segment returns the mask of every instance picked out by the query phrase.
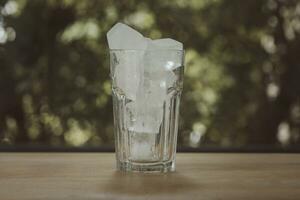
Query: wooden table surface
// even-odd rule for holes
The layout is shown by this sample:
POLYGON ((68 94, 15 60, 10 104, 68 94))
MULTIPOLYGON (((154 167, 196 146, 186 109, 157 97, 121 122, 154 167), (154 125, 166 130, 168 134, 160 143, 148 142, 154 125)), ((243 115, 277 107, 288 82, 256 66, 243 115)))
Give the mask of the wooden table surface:
POLYGON ((145 199, 150 200, 179 199, 190 200, 195 199, 222 200, 249 199, 253 200, 286 199, 300 199, 300 154, 250 154, 178 153, 177 158, 177 171, 169 174, 153 174, 123 173, 115 171, 115 158, 113 153, 0 153, 0 200, 15 200, 20 199, 33 200, 37 199, 42 200, 50 199, 61 200, 82 200, 89 199, 93 200, 128 199, 145 199))

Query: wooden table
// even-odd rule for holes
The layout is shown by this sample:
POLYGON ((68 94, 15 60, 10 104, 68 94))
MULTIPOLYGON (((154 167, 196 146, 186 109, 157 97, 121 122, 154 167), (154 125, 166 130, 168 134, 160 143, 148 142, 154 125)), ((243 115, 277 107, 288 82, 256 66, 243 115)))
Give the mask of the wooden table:
POLYGON ((226 199, 230 200, 241 199, 262 200, 277 199, 300 199, 300 154, 245 154, 181 153, 177 154, 177 172, 168 174, 153 174, 123 173, 115 171, 115 158, 113 153, 0 153, 0 200, 15 200, 19 199, 34 200, 44 200, 48 199, 63 200, 83 200, 88 199, 95 200, 126 199, 130 200, 141 199, 151 200, 180 199, 188 200, 197 199, 220 200, 226 199))

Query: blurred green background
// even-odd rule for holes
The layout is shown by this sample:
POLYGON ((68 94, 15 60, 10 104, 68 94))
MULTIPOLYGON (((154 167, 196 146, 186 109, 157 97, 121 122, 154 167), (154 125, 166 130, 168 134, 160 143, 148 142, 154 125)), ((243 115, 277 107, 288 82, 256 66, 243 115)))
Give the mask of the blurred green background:
POLYGON ((236 147, 259 146, 289 147, 300 145, 300 1, 296 0, 173 0, 120 1, 98 0, 88 0, 84 1, 72 0, 0 0, 0 146, 37 145, 77 147, 81 146, 90 147, 113 146, 113 125, 111 91, 111 84, 109 78, 109 60, 106 33, 116 22, 123 22, 133 27, 146 36, 153 38, 170 37, 182 42, 186 51, 184 91, 182 96, 178 143, 180 147, 236 147))

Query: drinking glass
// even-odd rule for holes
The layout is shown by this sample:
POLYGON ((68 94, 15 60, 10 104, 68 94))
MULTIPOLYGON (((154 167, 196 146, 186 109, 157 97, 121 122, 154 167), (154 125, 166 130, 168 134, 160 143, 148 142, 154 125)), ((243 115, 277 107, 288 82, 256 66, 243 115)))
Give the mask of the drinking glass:
POLYGON ((180 99, 183 86, 183 75, 184 69, 183 65, 184 55, 184 51, 171 49, 163 50, 116 50, 110 50, 110 65, 112 86, 114 125, 115 145, 117 168, 122 171, 159 172, 167 172, 175 170, 175 160, 177 137, 180 99))

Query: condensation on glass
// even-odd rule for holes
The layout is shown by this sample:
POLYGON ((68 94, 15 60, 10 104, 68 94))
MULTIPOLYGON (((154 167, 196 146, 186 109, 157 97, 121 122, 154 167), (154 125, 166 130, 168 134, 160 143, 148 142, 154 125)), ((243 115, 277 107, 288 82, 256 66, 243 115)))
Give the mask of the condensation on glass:
POLYGON ((180 100, 183 84, 183 73, 184 69, 183 65, 184 51, 178 50, 157 50, 153 51, 131 50, 110 50, 110 61, 112 85, 113 106, 114 114, 114 128, 116 156, 118 169, 124 171, 161 172, 175 171, 175 160, 177 137, 179 109, 180 100))

